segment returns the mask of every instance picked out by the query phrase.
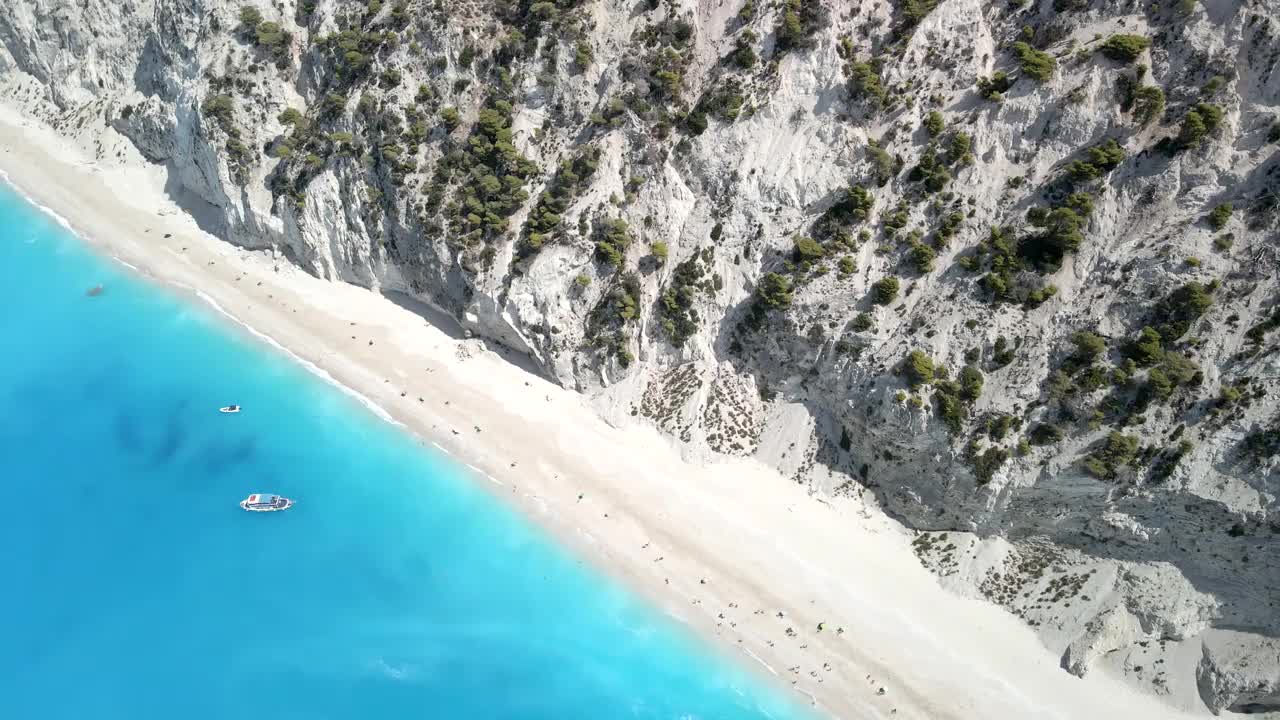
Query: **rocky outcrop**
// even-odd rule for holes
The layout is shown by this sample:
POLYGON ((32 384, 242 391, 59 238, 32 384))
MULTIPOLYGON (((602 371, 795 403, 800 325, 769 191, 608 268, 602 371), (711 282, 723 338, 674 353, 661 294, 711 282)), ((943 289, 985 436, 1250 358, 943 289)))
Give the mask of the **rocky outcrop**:
POLYGON ((1280 643, 1273 639, 1263 639, 1223 632, 1205 639, 1202 659, 1197 669, 1200 694, 1209 708, 1216 714, 1227 711, 1253 715, 1277 711, 1280 707, 1280 680, 1274 670, 1280 663, 1280 643))
MULTIPOLYGON (((560 0, 532 3, 162 0, 22 0, 0 7, 0 79, 10 100, 84 142, 115 133, 167 172, 169 191, 210 230, 245 247, 274 249, 318 277, 409 294, 449 313, 471 331, 528 354, 547 376, 594 397, 603 414, 655 423, 694 456, 753 455, 828 497, 860 496, 917 530, 916 553, 955 591, 984 595, 1026 619, 1077 675, 1123 656, 1206 648, 1197 671, 1126 674, 1161 694, 1195 686, 1208 709, 1240 712, 1273 707, 1280 666, 1268 644, 1280 635, 1280 416, 1280 244, 1280 11, 1263 0, 1202 0, 1142 6, 1116 0, 820 2, 560 0)), ((102 162, 133 161, 102 150, 102 162)))

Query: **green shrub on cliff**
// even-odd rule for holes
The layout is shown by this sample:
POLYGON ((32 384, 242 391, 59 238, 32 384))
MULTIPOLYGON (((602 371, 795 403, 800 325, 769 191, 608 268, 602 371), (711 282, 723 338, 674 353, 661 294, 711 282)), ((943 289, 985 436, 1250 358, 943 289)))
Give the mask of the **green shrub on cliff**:
POLYGON ((1111 36, 1098 48, 1098 52, 1115 61, 1125 63, 1132 63, 1151 45, 1150 40, 1144 36, 1128 34, 1116 34, 1111 36))

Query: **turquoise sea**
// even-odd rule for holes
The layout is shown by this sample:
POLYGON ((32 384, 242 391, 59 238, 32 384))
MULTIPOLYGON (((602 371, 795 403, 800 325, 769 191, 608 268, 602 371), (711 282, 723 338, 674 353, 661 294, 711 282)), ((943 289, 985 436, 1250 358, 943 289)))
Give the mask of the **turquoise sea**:
POLYGON ((91 253, 79 239, 5 187, 0 191, 0 518, 0 719, 17 720, 456 718, 472 719, 795 718, 807 716, 788 696, 576 559, 441 456, 198 303, 136 278, 127 268, 91 253), (277 492, 299 500, 288 513, 245 514, 236 503, 253 491, 277 492), (243 404, 240 415, 220 415, 218 406, 243 404), (85 290, 101 283, 106 292, 91 298, 85 290))

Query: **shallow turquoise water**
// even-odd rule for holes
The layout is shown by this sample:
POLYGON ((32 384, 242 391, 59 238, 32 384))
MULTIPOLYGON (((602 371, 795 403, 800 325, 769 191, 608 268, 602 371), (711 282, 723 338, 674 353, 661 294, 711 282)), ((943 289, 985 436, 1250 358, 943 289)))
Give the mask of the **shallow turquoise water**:
POLYGON ((802 712, 778 691, 707 648, 669 620, 590 570, 439 457, 282 356, 234 329, 210 310, 130 277, 128 269, 90 254, 72 235, 5 188, 0 188, 0 486, 0 718, 50 720, 412 718, 799 718, 802 712), (277 492, 300 500, 290 512, 250 515, 236 503, 252 491, 277 492), (220 415, 215 408, 234 402, 246 407, 241 415, 220 415), (99 298, 85 295, 97 283, 107 288, 99 298))

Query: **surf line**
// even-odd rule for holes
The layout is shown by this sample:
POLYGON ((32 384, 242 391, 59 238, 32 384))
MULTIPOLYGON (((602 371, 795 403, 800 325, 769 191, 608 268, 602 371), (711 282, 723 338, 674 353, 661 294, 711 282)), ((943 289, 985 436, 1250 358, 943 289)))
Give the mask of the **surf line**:
POLYGON ((238 325, 273 348, 289 357, 305 369, 359 402, 380 419, 390 424, 404 428, 404 424, 396 420, 383 408, 370 398, 339 381, 324 369, 288 349, 269 335, 257 329, 224 308, 208 294, 198 289, 176 281, 169 281, 172 285, 193 293, 217 312, 238 325))
POLYGON ((465 466, 476 474, 484 477, 493 483, 501 486, 503 484, 492 476, 474 465, 469 463, 464 463, 465 466))
POLYGON ((0 170, 0 179, 19 195, 29 204, 34 206, 40 211, 53 219, 65 229, 77 236, 83 241, 88 242, 88 238, 77 231, 72 225, 69 220, 52 209, 38 201, 12 180, 7 172, 0 170))
POLYGON ((771 673, 776 676, 779 675, 777 671, 748 648, 742 646, 741 650, 765 668, 771 673))
MULTIPOLYGON (((30 205, 34 206, 37 210, 50 217, 57 223, 85 244, 93 248, 98 247, 88 235, 77 230, 67 218, 37 200, 16 183, 5 170, 0 170, 0 180, 30 205)), ((150 277, 150 274, 143 271, 135 265, 114 254, 106 255, 112 260, 127 267, 139 275, 150 277)))

